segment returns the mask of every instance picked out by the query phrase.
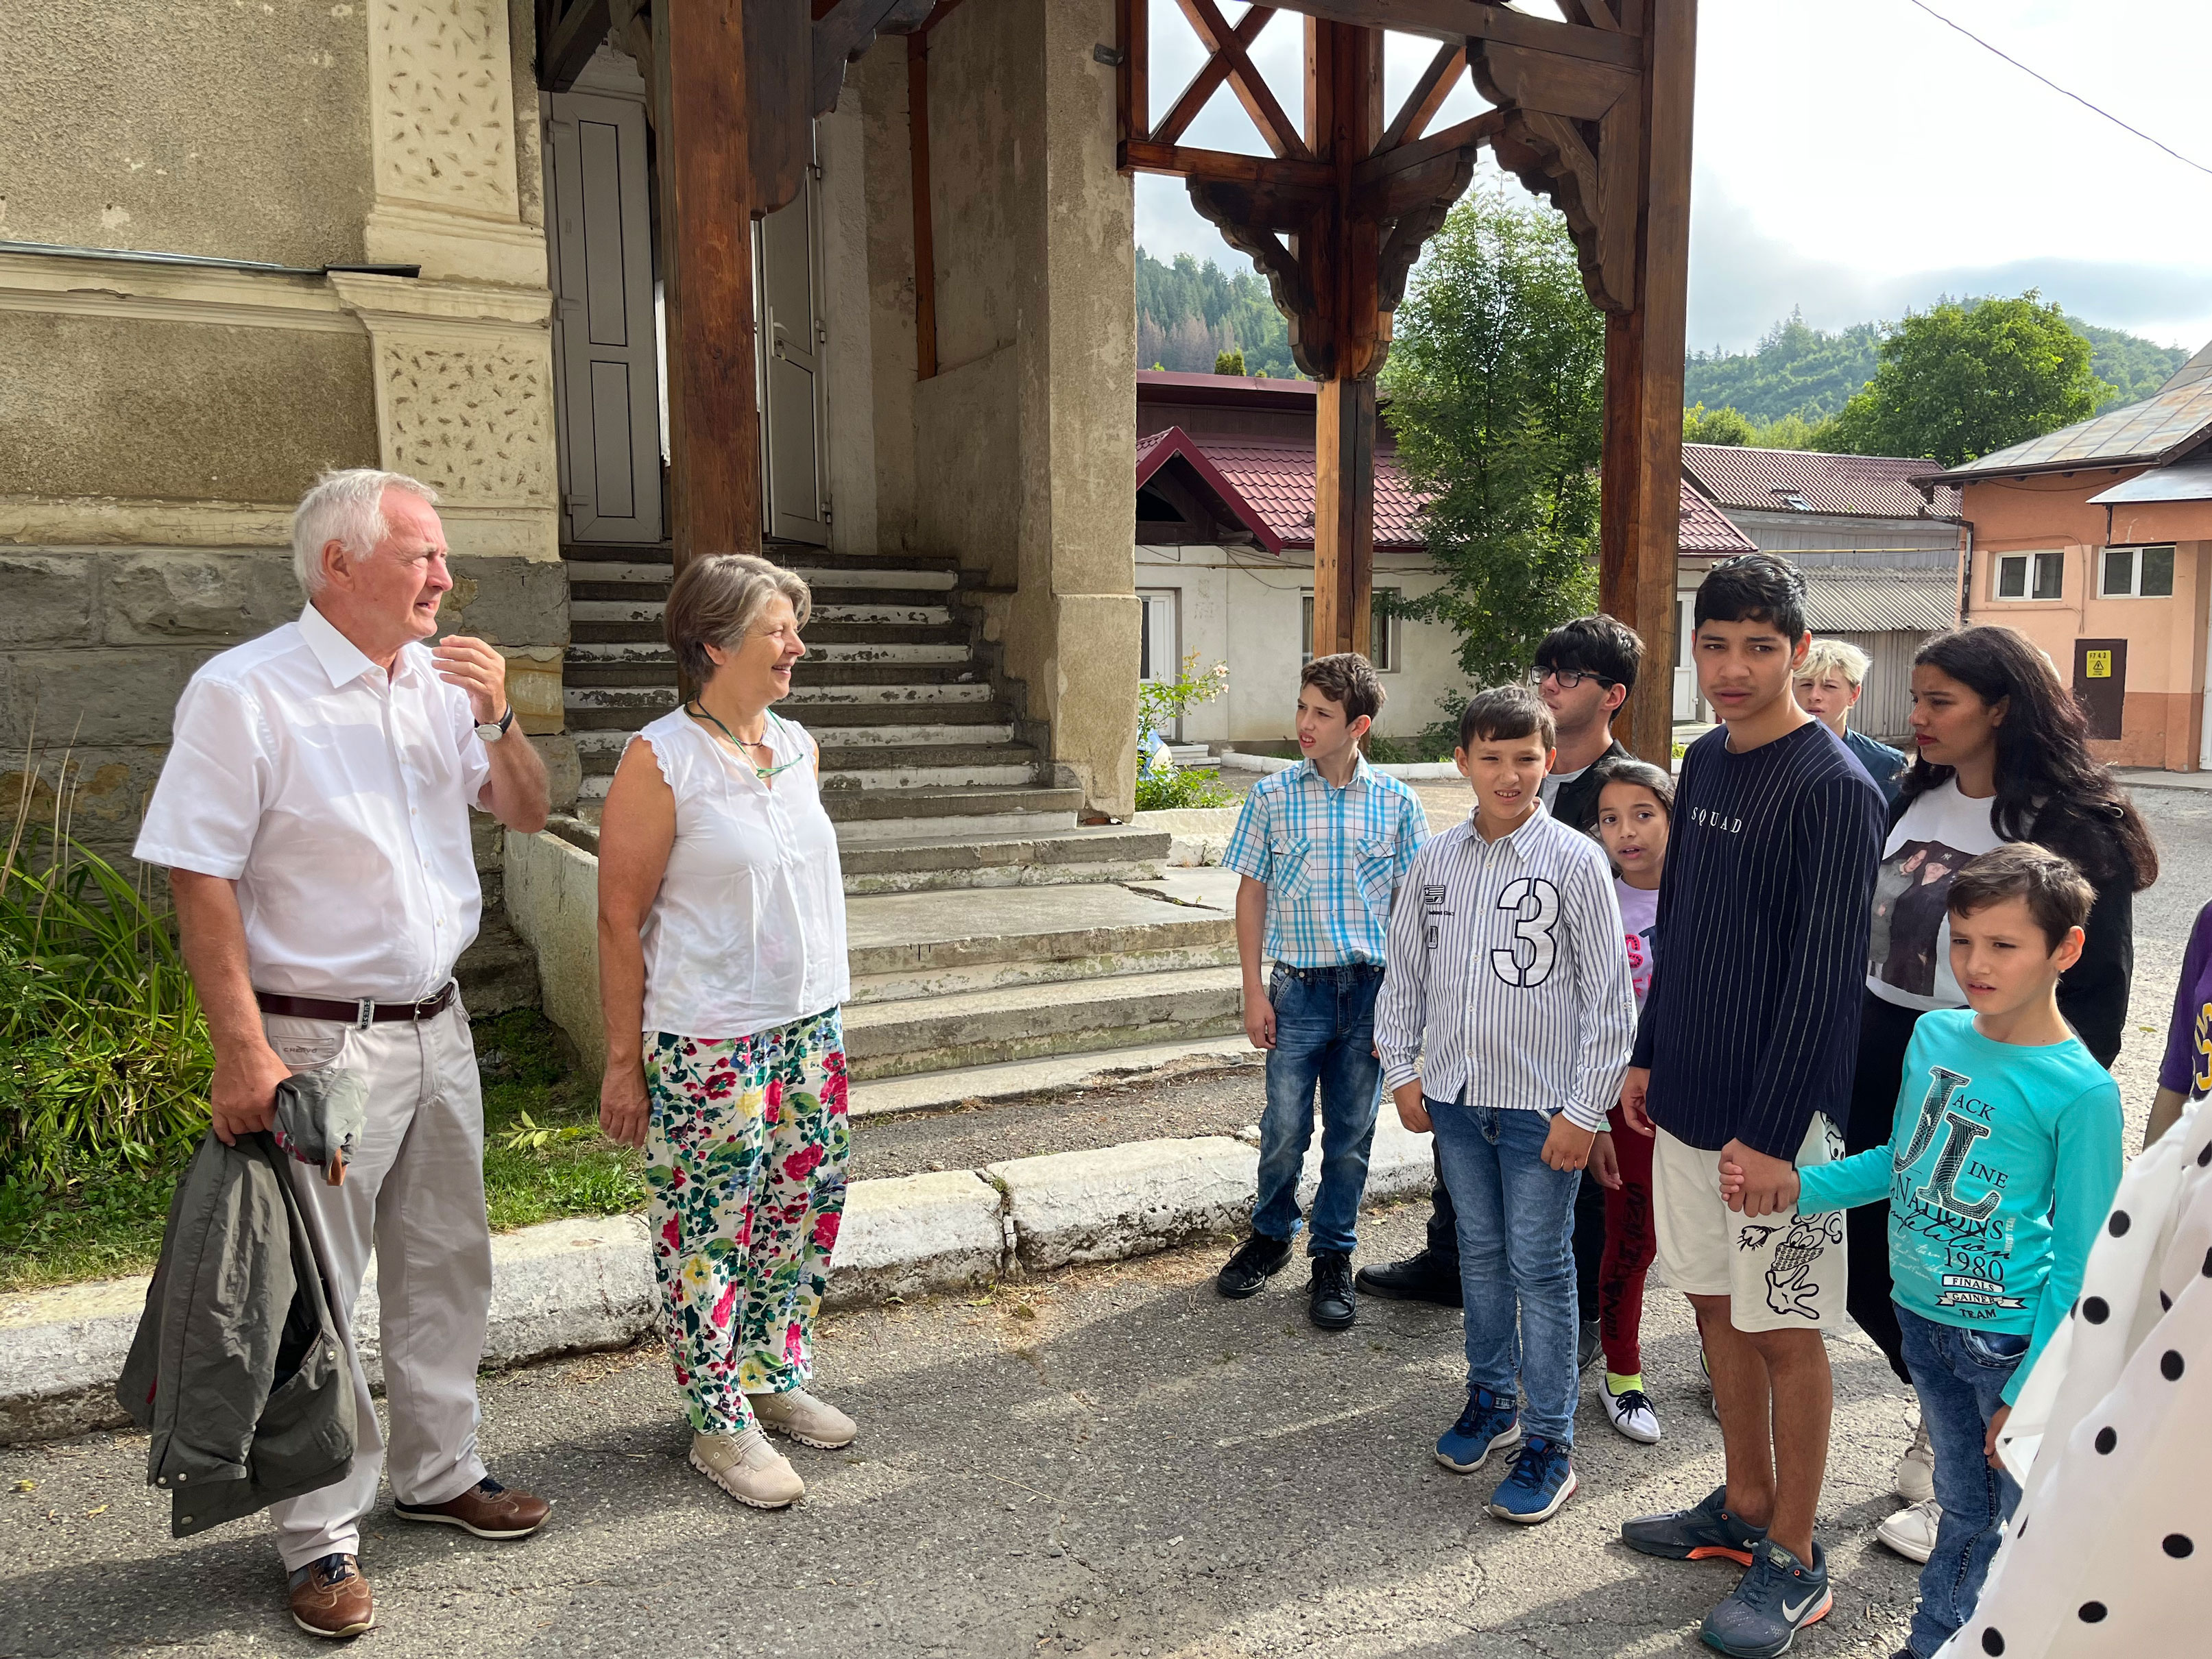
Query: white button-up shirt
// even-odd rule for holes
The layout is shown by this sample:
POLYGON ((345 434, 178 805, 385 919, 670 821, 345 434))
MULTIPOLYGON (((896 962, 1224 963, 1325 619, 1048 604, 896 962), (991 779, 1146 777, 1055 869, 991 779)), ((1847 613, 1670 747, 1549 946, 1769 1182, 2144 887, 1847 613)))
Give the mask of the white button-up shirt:
POLYGON ((349 1000, 415 1000, 437 993, 477 930, 481 900, 467 816, 489 780, 489 763, 465 692, 439 678, 426 646, 407 644, 388 677, 310 605, 298 620, 210 659, 196 672, 177 706, 172 744, 133 853, 139 861, 236 880, 253 986, 264 992, 349 1000))
POLYGON ((1636 1036, 1637 1012, 1619 906, 1606 856, 1595 839, 1566 828, 1540 806, 1521 826, 1494 842, 1484 840, 1469 819, 1426 842, 1417 856, 1390 923, 1385 977, 1377 999, 1374 1029, 1386 1085, 1393 1089, 1419 1075, 1426 1097, 1474 1106, 1561 1111, 1583 1129, 1605 1129, 1636 1036))

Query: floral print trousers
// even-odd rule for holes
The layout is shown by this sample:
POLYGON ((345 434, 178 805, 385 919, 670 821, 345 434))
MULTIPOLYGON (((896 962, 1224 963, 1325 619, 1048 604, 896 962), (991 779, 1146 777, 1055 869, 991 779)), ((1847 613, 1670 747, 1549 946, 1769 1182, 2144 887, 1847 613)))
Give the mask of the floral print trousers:
POLYGON ((844 1202, 848 1147, 848 1089, 840 1011, 833 1009, 743 1038, 714 1041, 663 1033, 649 1036, 643 1060, 651 1109, 646 1146, 654 1259, 673 1369, 695 1431, 716 1435, 744 1433, 756 1420, 745 1397, 799 1389, 811 1374, 811 1331, 825 1288, 844 1202))

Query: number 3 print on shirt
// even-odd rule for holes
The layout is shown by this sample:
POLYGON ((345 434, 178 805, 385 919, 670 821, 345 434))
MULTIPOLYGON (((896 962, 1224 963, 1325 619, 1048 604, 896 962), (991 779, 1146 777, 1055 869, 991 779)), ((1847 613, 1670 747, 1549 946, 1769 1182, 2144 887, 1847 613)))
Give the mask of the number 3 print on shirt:
POLYGON ((1500 896, 1497 908, 1517 914, 1514 946, 1492 950, 1489 955, 1494 972, 1508 985, 1528 989, 1544 983, 1553 966, 1557 947, 1552 933, 1559 913, 1559 890, 1548 879, 1523 878, 1510 883, 1500 896), (1520 954, 1523 944, 1530 947, 1532 957, 1524 963, 1520 954))

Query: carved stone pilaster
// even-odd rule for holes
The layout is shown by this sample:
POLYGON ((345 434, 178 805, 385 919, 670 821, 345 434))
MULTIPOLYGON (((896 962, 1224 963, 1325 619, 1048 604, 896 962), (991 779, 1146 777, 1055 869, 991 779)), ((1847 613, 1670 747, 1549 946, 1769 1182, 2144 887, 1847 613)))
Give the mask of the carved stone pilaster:
POLYGON ((557 559, 557 483, 548 292, 335 272, 328 279, 347 310, 360 317, 372 339, 378 432, 383 465, 417 477, 438 490, 454 552, 557 559))
POLYGON ((506 0, 372 0, 369 14, 372 139, 375 197, 367 223, 365 246, 369 262, 419 264, 424 277, 545 287, 547 270, 544 234, 523 220, 514 125, 514 70, 506 0))

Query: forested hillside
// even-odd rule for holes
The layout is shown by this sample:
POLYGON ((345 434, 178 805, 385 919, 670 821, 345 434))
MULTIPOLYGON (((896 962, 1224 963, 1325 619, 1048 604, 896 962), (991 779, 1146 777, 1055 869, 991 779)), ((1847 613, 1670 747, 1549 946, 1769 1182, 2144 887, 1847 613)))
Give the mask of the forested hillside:
MULTIPOLYGON (((1811 423, 1835 414, 1874 374, 1881 333, 1879 325, 1863 322, 1833 333, 1810 327, 1796 313, 1775 325, 1750 353, 1692 352, 1686 365, 1684 404, 1712 410, 1733 407, 1754 423, 1762 424, 1794 415, 1811 423)), ((2116 390, 2102 408, 2148 398, 2190 355, 2185 349, 2162 347, 2135 335, 2069 319, 2069 325, 2092 343, 2091 372, 2116 390)))
POLYGON ((1287 379, 1297 374, 1288 348, 1286 321, 1273 305, 1265 280, 1249 270, 1229 276, 1212 259, 1201 265, 1188 253, 1177 254, 1171 264, 1160 262, 1139 247, 1135 258, 1139 366, 1188 372, 1212 372, 1219 352, 1242 349, 1249 373, 1287 379))

